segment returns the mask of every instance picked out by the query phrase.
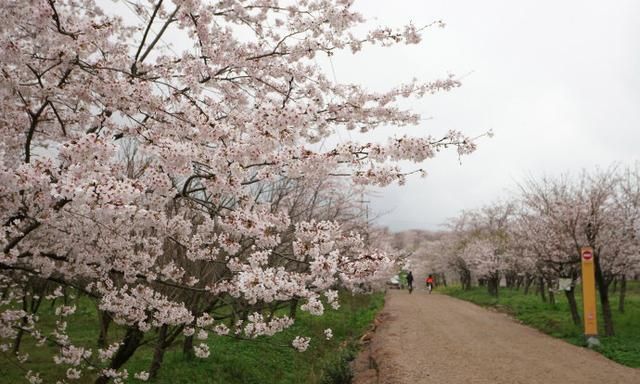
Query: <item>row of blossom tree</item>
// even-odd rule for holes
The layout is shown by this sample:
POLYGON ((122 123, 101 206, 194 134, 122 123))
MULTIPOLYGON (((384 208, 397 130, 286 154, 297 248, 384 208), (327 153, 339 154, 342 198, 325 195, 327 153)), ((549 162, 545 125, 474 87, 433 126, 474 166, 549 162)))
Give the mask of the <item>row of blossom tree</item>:
POLYGON ((555 301, 554 292, 558 292, 558 280, 563 279, 566 283, 563 290, 568 301, 572 319, 578 326, 581 322, 574 291, 581 274, 580 248, 586 246, 593 247, 596 270, 596 281, 603 315, 605 335, 614 335, 610 293, 611 285, 620 283, 619 310, 623 312, 627 278, 636 278, 640 273, 640 168, 636 166, 583 173, 553 178, 529 179, 519 185, 518 190, 512 199, 492 204, 477 210, 463 212, 448 224, 449 230, 440 234, 436 240, 418 242, 413 245, 414 263, 426 265, 421 268, 434 272, 450 272, 456 275, 464 288, 468 289, 474 280, 486 286, 490 294, 497 295, 501 282, 512 288, 523 287, 526 294, 534 284, 544 300, 555 301))
MULTIPOLYGON (((422 30, 411 24, 398 29, 380 27, 359 35, 354 28, 365 22, 348 0, 223 0, 215 1, 183 0, 125 1, 119 7, 108 1, 80 0, 10 0, 1 2, 3 21, 0 31, 0 249, 0 349, 17 363, 27 359, 20 351, 25 334, 41 346, 56 345, 53 360, 68 367, 67 380, 94 374, 97 383, 122 380, 129 374, 121 368, 142 344, 152 340, 156 347, 151 372, 136 372, 136 377, 144 380, 158 371, 165 348, 184 334, 186 351, 203 358, 210 354, 207 343, 192 344, 212 332, 250 338, 273 334, 290 326, 296 308, 321 316, 326 305, 337 307, 337 289, 366 290, 390 267, 393 256, 372 246, 353 224, 353 201, 347 192, 354 186, 402 183, 406 175, 395 163, 404 160, 420 163, 448 146, 462 155, 474 151, 474 141, 453 130, 443 137, 389 137, 387 143, 359 142, 319 145, 337 130, 356 129, 366 133, 381 127, 418 125, 421 116, 397 107, 399 99, 424 96, 460 86, 453 76, 427 83, 410 82, 385 92, 370 92, 355 84, 334 84, 314 62, 314 57, 347 49, 355 53, 369 45, 417 44, 422 30), (93 299, 99 309, 100 349, 76 343, 68 330, 79 294, 93 299), (40 324, 37 312, 43 300, 53 302, 59 319, 52 330, 40 324), (108 330, 113 321, 126 330, 122 339, 110 344, 108 330), (291 316, 274 315, 283 304, 292 307, 291 316)), ((291 343, 300 351, 308 347, 310 340, 303 334, 291 343)), ((32 384, 43 380, 36 371, 26 374, 32 384)))

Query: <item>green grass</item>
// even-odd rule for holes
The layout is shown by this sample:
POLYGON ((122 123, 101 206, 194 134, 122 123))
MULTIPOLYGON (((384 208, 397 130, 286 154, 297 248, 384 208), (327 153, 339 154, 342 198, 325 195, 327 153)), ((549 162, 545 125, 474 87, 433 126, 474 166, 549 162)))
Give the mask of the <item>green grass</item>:
MULTIPOLYGON (((341 308, 337 310, 326 310, 323 316, 317 318, 299 310, 296 323, 289 329, 272 337, 262 337, 251 341, 215 336, 211 333, 208 342, 212 354, 206 359, 184 359, 182 352, 182 338, 166 353, 156 383, 169 384, 197 384, 202 383, 219 384, 317 383, 334 383, 338 378, 349 374, 347 363, 357 353, 357 340, 366 330, 384 304, 384 294, 353 296, 349 294, 341 295, 341 308), (291 341, 297 335, 313 337, 307 352, 300 353, 291 348, 291 341), (322 337, 325 328, 332 328, 334 337, 329 342, 322 337)), ((26 337, 20 352, 29 352, 29 361, 21 368, 11 363, 6 353, 0 353, 0 369, 3 375, 0 382, 15 383, 26 383, 25 372, 30 369, 43 373, 46 382, 53 382, 57 379, 62 379, 66 370, 52 363, 52 356, 56 347, 36 348, 31 337, 26 337)), ((78 310, 69 322, 69 333, 76 344, 95 348, 98 333, 95 306, 87 299, 82 299, 78 310)), ((133 378, 133 372, 148 371, 152 355, 152 345, 142 346, 125 366, 130 373, 129 383, 140 382, 133 378)), ((47 306, 41 309, 42 321, 52 326, 55 320, 51 309, 47 306)), ((110 329, 110 342, 116 341, 124 332, 116 326, 110 329)), ((90 383, 96 377, 84 372, 82 378, 74 383, 90 383)))
MULTIPOLYGON (((575 326, 571 319, 568 303, 563 292, 556 294, 556 306, 542 302, 540 296, 533 293, 525 296, 522 291, 503 288, 500 289, 498 298, 490 296, 485 287, 474 287, 467 291, 462 290, 459 286, 439 289, 443 293, 483 306, 492 307, 510 314, 523 323, 538 329, 552 336, 563 339, 575 345, 584 346, 585 342, 582 326, 575 326)), ((640 367, 640 282, 629 282, 625 304, 625 314, 618 312, 618 294, 610 293, 610 297, 616 335, 612 337, 600 337, 601 347, 596 350, 607 357, 622 364, 632 367, 640 367)), ((603 332, 603 322, 598 298, 598 323, 601 336, 603 332)), ((579 311, 582 317, 582 305, 581 290, 579 286, 576 292, 579 311)))

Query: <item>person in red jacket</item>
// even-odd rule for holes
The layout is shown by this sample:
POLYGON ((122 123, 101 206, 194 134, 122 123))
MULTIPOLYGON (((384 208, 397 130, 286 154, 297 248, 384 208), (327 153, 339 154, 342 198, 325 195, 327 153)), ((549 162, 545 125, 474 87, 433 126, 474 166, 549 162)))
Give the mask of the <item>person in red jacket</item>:
POLYGON ((429 275, 426 279, 426 285, 429 292, 430 294, 434 286, 434 279, 432 275, 429 275))

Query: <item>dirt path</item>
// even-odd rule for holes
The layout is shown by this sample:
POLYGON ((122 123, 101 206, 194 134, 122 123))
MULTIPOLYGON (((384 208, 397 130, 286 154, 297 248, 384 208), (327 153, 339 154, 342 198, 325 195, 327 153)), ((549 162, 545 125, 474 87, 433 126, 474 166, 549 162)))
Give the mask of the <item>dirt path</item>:
POLYGON ((489 311, 473 304, 435 293, 430 295, 423 291, 415 291, 410 296, 407 291, 391 290, 386 297, 386 304, 380 316, 380 321, 369 345, 356 361, 356 384, 412 384, 417 383, 530 384, 534 383, 591 384, 640 384, 640 370, 621 366, 590 350, 574 346, 517 323, 506 315, 489 311))

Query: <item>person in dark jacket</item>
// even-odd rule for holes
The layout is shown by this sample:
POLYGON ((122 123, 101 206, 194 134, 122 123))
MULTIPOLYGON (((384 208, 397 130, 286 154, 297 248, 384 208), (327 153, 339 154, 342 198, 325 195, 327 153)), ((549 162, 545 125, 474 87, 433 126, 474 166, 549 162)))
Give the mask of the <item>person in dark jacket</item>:
POLYGON ((408 285, 409 293, 411 293, 413 289, 413 281, 414 279, 411 271, 409 271, 407 277, 406 277, 408 285))

